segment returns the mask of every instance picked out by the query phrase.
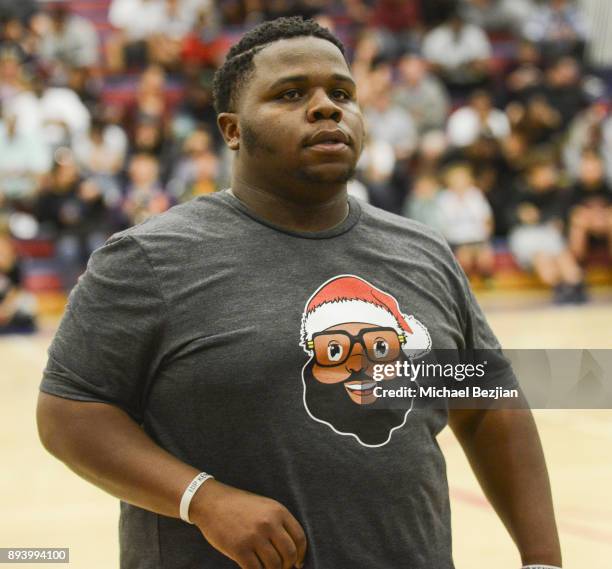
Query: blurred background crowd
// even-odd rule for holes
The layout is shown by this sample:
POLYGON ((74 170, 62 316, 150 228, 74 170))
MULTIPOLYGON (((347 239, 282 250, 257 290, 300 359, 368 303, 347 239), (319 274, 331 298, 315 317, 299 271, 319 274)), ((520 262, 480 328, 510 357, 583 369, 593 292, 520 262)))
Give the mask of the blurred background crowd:
POLYGON ((212 78, 230 46, 247 30, 263 20, 289 15, 312 17, 335 32, 346 44, 368 128, 367 142, 349 191, 377 206, 441 230, 467 273, 485 286, 497 286, 506 274, 531 275, 526 282, 549 286, 555 303, 579 303, 589 299, 585 284, 592 267, 603 267, 609 280, 612 235, 612 5, 607 0, 257 0, 0 0, 0 332, 34 329, 32 293, 70 290, 93 251, 111 234, 187 200, 228 187, 231 158, 217 130, 212 100, 212 78))

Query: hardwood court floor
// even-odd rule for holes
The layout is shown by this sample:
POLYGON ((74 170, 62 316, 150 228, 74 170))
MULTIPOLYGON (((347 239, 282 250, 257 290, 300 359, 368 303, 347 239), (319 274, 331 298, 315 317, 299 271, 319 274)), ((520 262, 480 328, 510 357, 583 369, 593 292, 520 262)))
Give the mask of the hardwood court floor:
MULTIPOLYGON (((0 547, 69 547, 72 569, 113 569, 117 567, 117 526, 118 502, 79 478, 45 452, 38 443, 34 413, 40 375, 55 322, 43 325, 43 331, 33 337, 12 337, 0 339, 0 445, 3 454, 0 472, 0 547)), ((553 489, 564 554, 564 569, 609 569, 612 552, 612 410, 551 410, 535 412, 547 458, 553 489)), ((557 308, 548 305, 542 294, 480 295, 492 327, 507 348, 536 347, 612 348, 612 294, 603 292, 592 304, 583 307, 557 308)), ((520 562, 509 537, 484 498, 454 437, 447 428, 438 439, 446 456, 451 493, 455 561, 457 569, 484 569, 493 566, 505 569, 520 568, 520 562)), ((41 565, 23 564, 19 566, 37 568, 41 565)))

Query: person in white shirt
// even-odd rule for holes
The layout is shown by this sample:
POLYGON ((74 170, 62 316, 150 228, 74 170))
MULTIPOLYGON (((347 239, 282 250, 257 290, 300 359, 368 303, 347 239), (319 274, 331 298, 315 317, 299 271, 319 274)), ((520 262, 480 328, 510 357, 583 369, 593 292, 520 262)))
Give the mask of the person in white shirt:
POLYGON ((439 79, 429 72, 427 63, 421 56, 414 53, 407 53, 400 59, 398 67, 400 81, 393 89, 393 101, 409 112, 421 135, 431 130, 443 128, 450 106, 449 96, 444 86, 439 79))
POLYGON ((31 82, 31 90, 25 91, 14 97, 9 104, 11 112, 17 117, 18 128, 20 133, 42 138, 50 147, 55 148, 64 145, 71 146, 74 139, 88 131, 91 120, 90 112, 73 90, 62 87, 46 87, 42 78, 35 76, 31 82))
POLYGON ((200 11, 212 8, 210 0, 113 0, 109 9, 109 21, 117 30, 107 45, 107 61, 112 70, 120 71, 127 65, 143 65, 150 61, 172 65, 180 55, 180 41, 192 28, 200 11))
POLYGON ((489 93, 483 90, 477 90, 471 96, 467 105, 456 110, 449 118, 447 125, 447 135, 450 144, 457 147, 463 147, 471 145, 481 136, 499 139, 503 139, 510 134, 510 124, 505 112, 493 107, 493 102, 489 93))
POLYGON ((481 190, 475 187, 470 166, 464 163, 456 163, 449 166, 446 171, 444 177, 446 188, 438 196, 439 220, 442 231, 462 267, 467 274, 475 273, 487 280, 493 275, 494 256, 490 241, 493 229, 493 214, 490 206, 481 190))
POLYGON ((98 64, 99 39, 95 26, 86 18, 70 13, 70 4, 65 0, 53 0, 47 4, 48 19, 44 20, 45 24, 45 33, 41 40, 41 55, 48 65, 65 67, 92 68, 98 64))
POLYGON ((451 91, 457 92, 468 87, 482 85, 488 80, 490 72, 490 60, 492 53, 491 45, 485 32, 478 26, 465 22, 458 10, 444 23, 430 31, 424 38, 422 48, 423 56, 431 63, 433 70, 439 74, 451 91))

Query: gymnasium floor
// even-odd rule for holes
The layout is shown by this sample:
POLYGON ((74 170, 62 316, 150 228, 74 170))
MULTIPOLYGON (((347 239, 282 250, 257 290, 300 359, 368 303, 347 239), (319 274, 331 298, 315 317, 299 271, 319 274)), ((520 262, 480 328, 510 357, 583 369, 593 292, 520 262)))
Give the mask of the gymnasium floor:
MULTIPOLYGON (((38 443, 34 414, 40 374, 55 323, 43 322, 43 330, 34 337, 12 337, 0 339, 0 448, 4 451, 0 473, 0 547, 70 547, 71 567, 77 569, 112 569, 118 566, 117 528, 118 502, 79 478, 45 452, 38 443)), ((612 554, 612 410, 547 410, 535 412, 548 462, 564 555, 564 569, 610 569, 612 554)), ((612 291, 600 291, 586 307, 551 307, 542 293, 480 294, 480 300, 496 333, 506 348, 612 348, 612 291)), ((447 428, 439 438, 447 459, 452 505, 455 560, 457 569, 484 569, 493 566, 505 569, 520 568, 519 559, 508 536, 482 495, 457 442, 447 428)), ((41 567, 23 563, 20 567, 41 567)))

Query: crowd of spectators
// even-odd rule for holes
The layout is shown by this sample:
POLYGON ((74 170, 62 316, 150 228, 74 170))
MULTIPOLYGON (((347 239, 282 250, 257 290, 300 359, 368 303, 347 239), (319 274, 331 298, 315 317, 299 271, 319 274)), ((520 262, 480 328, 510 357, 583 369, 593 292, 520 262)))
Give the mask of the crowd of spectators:
POLYGON ((244 31, 265 19, 293 15, 315 18, 345 41, 368 127, 368 138, 350 191, 380 207, 433 226, 444 234, 466 271, 490 281, 495 272, 494 245, 505 241, 519 264, 553 288, 556 302, 585 301, 583 264, 594 244, 612 248, 612 127, 605 70, 592 65, 585 55, 590 39, 589 23, 578 2, 567 0, 109 0, 106 16, 112 32, 72 10, 75 1, 0 0, 0 327, 4 324, 8 291, 20 286, 10 238, 45 238, 55 242, 56 259, 67 289, 73 285, 92 251, 111 234, 184 201, 228 186, 231 155, 224 147, 216 126, 212 97, 212 78, 230 46, 244 31), (116 100, 108 96, 119 85, 128 85, 129 96, 116 100))

